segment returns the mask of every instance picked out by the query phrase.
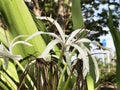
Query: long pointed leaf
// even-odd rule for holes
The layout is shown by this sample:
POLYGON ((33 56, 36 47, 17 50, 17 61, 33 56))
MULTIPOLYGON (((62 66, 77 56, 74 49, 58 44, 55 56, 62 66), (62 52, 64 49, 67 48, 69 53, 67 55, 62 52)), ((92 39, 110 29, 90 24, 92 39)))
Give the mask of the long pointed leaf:
POLYGON ((82 0, 72 0, 72 19, 74 27, 74 29, 77 29, 85 27, 84 26, 84 24, 82 14, 81 5, 80 1, 82 0))
MULTIPOLYGON (((9 33, 9 37, 11 40, 18 35, 29 35, 34 33, 38 31, 36 26, 35 25, 35 24, 29 11, 24 2, 24 0, 0 0, 0 10, 4 17, 7 25, 8 27, 8 28, 7 32, 9 33)), ((29 53, 33 53, 37 51, 37 52, 41 53, 45 47, 46 46, 44 40, 40 37, 42 36, 39 36, 35 38, 30 41, 30 42, 33 46, 33 48, 27 47, 29 46, 20 45, 15 47, 14 49, 14 53, 18 53, 24 55, 22 56, 26 56, 29 53)))
POLYGON ((117 89, 120 90, 120 51, 119 53, 120 47, 120 31, 116 31, 118 30, 114 27, 113 23, 112 12, 109 7, 109 28, 113 38, 114 44, 115 45, 117 58, 116 63, 116 79, 117 85, 117 89))
POLYGON ((94 85, 93 78, 89 75, 91 74, 88 74, 86 80, 87 78, 87 86, 88 90, 94 90, 94 85))

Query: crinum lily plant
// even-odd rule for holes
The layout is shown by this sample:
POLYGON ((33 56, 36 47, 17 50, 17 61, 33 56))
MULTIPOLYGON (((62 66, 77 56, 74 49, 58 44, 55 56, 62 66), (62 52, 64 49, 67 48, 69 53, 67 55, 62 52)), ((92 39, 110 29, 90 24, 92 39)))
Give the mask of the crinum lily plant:
MULTIPOLYGON (((92 59, 94 64, 96 77, 96 81, 98 81, 99 77, 99 72, 97 64, 97 62, 94 56, 92 56, 90 51, 88 47, 84 44, 88 43, 86 44, 92 43, 96 45, 100 46, 99 43, 90 40, 84 37, 78 37, 78 35, 83 33, 86 32, 91 32, 87 29, 78 29, 73 31, 70 35, 66 35, 59 24, 53 19, 49 17, 37 17, 37 19, 46 20, 47 20, 55 25, 59 33, 59 35, 56 34, 51 32, 47 32, 39 31, 29 36, 23 35, 17 36, 10 44, 8 50, 1 42, 0 47, 0 57, 3 58, 4 58, 6 67, 7 67, 8 63, 8 58, 12 59, 13 60, 18 60, 22 59, 22 56, 20 55, 13 55, 12 50, 15 45, 20 44, 24 44, 30 46, 32 46, 28 41, 37 36, 43 34, 50 35, 50 36, 55 38, 53 39, 52 37, 52 39, 47 45, 43 52, 36 58, 41 58, 45 60, 46 62, 48 61, 52 61, 52 59, 50 53, 51 50, 56 51, 56 47, 57 47, 57 52, 59 49, 59 52, 61 53, 52 55, 53 57, 57 58, 58 62, 57 60, 58 71, 60 71, 59 80, 57 86, 56 86, 58 90, 60 89, 60 85, 62 81, 63 77, 63 75, 65 72, 65 70, 67 70, 67 74, 71 77, 70 75, 74 74, 75 76, 78 75, 79 75, 77 67, 74 66, 77 65, 78 61, 81 60, 82 62, 81 66, 79 65, 77 66, 80 66, 82 70, 82 75, 84 80, 85 79, 87 74, 89 74, 90 70, 89 69, 89 57, 90 55, 92 59), (22 37, 26 37, 25 41, 18 41, 16 40, 22 37), (61 64, 63 64, 65 66, 63 70, 63 72, 61 68, 61 64), (58 45, 58 43, 61 47, 60 48, 56 46, 58 45), (74 55, 76 55, 77 56, 73 58, 74 55), (76 68, 76 71, 72 69, 76 68), (72 50, 70 49, 73 48, 72 50)), ((29 66, 36 64, 36 60, 32 60, 28 65, 29 66)), ((79 81, 75 83, 79 83, 79 87, 81 87, 81 82, 78 80, 79 81)), ((66 90, 67 83, 66 82, 64 89, 65 90, 66 90)), ((18 88, 20 89, 22 84, 22 82, 18 88)), ((37 90, 39 87, 40 86, 37 86, 37 90)), ((74 89, 77 88, 76 86, 74 89)), ((38 61, 39 63, 41 62, 39 61, 38 61)), ((51 63, 46 63, 49 64, 51 63)), ((41 65, 40 67, 42 67, 41 65)), ((26 68, 28 68, 27 66, 26 68)))
POLYGON ((59 67, 61 63, 69 65, 68 66, 70 72, 72 70, 73 62, 77 62, 77 58, 78 59, 82 60, 83 64, 83 72, 82 72, 83 74, 84 80, 86 76, 89 72, 89 55, 91 55, 95 68, 96 80, 97 82, 99 77, 99 72, 97 64, 97 62, 94 56, 92 56, 90 51, 86 45, 85 47, 85 43, 92 43, 101 47, 98 42, 92 41, 87 38, 82 37, 82 38, 76 36, 84 32, 90 32, 90 30, 86 29, 78 29, 73 31, 70 35, 66 35, 59 24, 53 19, 49 17, 37 17, 37 19, 46 20, 50 22, 55 25, 59 33, 59 35, 56 34, 51 32, 47 32, 39 31, 27 37, 25 41, 26 42, 39 35, 44 34, 49 35, 55 38, 49 42, 47 46, 39 57, 38 55, 38 58, 44 58, 42 59, 47 60, 50 55, 50 51, 55 49, 56 45, 59 44, 61 45, 60 51, 60 55, 58 56, 57 54, 52 56, 59 58, 58 59, 59 61, 58 60, 58 65, 59 67), (73 51, 75 54, 75 51, 79 52, 77 53, 77 57, 73 60, 71 59, 73 54, 72 55, 73 51), (71 47, 74 48, 72 52, 70 50, 71 47), (66 62, 63 57, 63 56, 65 56, 66 62))

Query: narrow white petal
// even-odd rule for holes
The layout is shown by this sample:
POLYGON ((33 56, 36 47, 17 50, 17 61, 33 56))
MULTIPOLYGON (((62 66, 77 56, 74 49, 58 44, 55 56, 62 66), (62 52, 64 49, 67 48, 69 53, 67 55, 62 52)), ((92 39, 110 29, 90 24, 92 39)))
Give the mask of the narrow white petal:
POLYGON ((78 29, 74 31, 69 35, 71 36, 68 36, 68 38, 66 42, 67 44, 70 43, 71 40, 74 39, 75 36, 79 33, 83 31, 83 29, 78 29))
POLYGON ((12 53, 11 52, 6 49, 8 48, 4 48, 6 47, 2 44, 0 46, 0 57, 5 58, 5 59, 10 58, 14 60, 19 60, 23 58, 19 55, 12 55, 12 53))
POLYGON ((72 68, 71 64, 71 60, 70 56, 68 52, 65 52, 64 54, 66 59, 66 63, 67 63, 70 70, 72 69, 71 66, 72 68))
POLYGON ((59 40, 55 39, 56 40, 52 40, 47 46, 44 50, 42 54, 40 54, 42 55, 38 57, 46 57, 50 51, 50 50, 54 48, 55 45, 59 43, 59 40))
POLYGON ((12 56, 8 58, 11 58, 13 60, 21 60, 22 58, 22 56, 20 55, 10 55, 12 56))
POLYGON ((39 35, 44 34, 44 32, 42 31, 38 31, 40 32, 37 32, 27 37, 25 41, 27 41, 39 35))
POLYGON ((102 48, 102 47, 98 42, 94 41, 91 42, 91 43, 102 48))
POLYGON ((11 54, 3 44, 1 42, 0 49, 0 55, 1 57, 5 57, 8 56, 8 58, 11 54))
POLYGON ((6 57, 4 57, 4 63, 6 70, 8 67, 8 58, 6 57))
POLYGON ((90 43, 92 41, 86 38, 82 38, 75 41, 77 42, 74 43, 90 43))
POLYGON ((65 35, 61 27, 58 23, 57 21, 52 18, 48 17, 36 17, 39 19, 44 20, 48 20, 49 21, 55 25, 63 41, 65 42, 65 35))
POLYGON ((42 34, 46 34, 52 36, 56 38, 62 42, 60 38, 60 36, 59 38, 56 34, 47 32, 46 32, 41 31, 37 32, 33 34, 28 37, 27 37, 25 41, 27 41, 37 36, 42 34))
POLYGON ((79 51, 78 59, 79 58, 83 60, 83 71, 84 79, 85 77, 89 71, 89 61, 87 56, 87 52, 82 49, 82 47, 80 47, 80 46, 76 44, 75 44, 70 45, 74 47, 75 48, 77 48, 75 49, 79 51))
POLYGON ((25 41, 18 41, 16 42, 10 47, 10 52, 12 50, 15 45, 19 44, 23 44, 28 46, 32 46, 33 45, 25 41))
POLYGON ((16 40, 23 37, 27 37, 29 35, 20 35, 16 37, 11 41, 10 46, 11 48, 12 46, 16 40))
MULTIPOLYGON (((91 57, 93 61, 95 68, 96 79, 96 83, 99 79, 99 70, 97 61, 95 57, 91 55, 91 57)), ((86 49, 90 56, 91 53, 89 49, 87 47, 86 49)))
POLYGON ((99 72, 97 60, 96 61, 95 57, 91 56, 95 67, 95 71, 96 77, 96 83, 99 79, 99 72))

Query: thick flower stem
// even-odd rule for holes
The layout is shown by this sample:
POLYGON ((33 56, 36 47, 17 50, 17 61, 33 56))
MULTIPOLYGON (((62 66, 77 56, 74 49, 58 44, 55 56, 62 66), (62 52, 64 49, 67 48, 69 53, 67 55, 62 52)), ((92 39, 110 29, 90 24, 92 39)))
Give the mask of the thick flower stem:
POLYGON ((64 75, 68 65, 66 63, 60 77, 57 90, 61 89, 60 88, 60 86, 62 82, 64 75))
POLYGON ((63 90, 67 90, 67 88, 71 79, 71 76, 74 74, 71 72, 67 79, 67 80, 64 86, 63 90))
POLYGON ((59 68, 62 60, 63 54, 64 56, 65 47, 63 45, 62 50, 60 54, 60 56, 58 62, 58 68, 59 68))

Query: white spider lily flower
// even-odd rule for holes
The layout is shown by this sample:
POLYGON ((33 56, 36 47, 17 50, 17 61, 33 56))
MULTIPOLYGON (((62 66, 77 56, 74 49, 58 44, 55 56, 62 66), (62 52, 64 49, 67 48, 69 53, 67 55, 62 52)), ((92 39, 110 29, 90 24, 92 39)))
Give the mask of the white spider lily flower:
POLYGON ((0 57, 7 57, 12 59, 19 60, 22 58, 20 55, 12 55, 12 54, 1 42, 0 47, 0 57))
POLYGON ((8 62, 9 58, 13 60, 18 60, 22 59, 22 56, 20 55, 13 55, 1 42, 0 47, 0 58, 3 58, 5 62, 4 62, 6 69, 8 66, 8 62))
MULTIPOLYGON (((69 35, 65 35, 65 34, 62 29, 58 22, 52 18, 48 17, 37 17, 37 19, 46 20, 47 20, 54 24, 56 27, 60 35, 60 36, 57 35, 53 33, 48 33, 44 32, 45 35, 45 33, 50 35, 60 40, 62 43, 63 44, 66 46, 70 44, 72 40, 74 40, 78 41, 75 39, 78 34, 84 32, 85 31, 89 31, 87 32, 91 31, 87 29, 79 29, 75 30, 69 35)), ((31 38, 37 35, 37 34, 35 35, 34 33, 31 38)), ((39 32, 38 34, 40 34, 40 33, 43 34, 43 32, 39 32)))
MULTIPOLYGON (((49 43, 43 52, 38 58, 43 58, 45 59, 49 53, 51 49, 53 49, 55 45, 59 44, 57 43, 61 44, 61 45, 64 50, 65 51, 61 53, 64 53, 62 54, 66 56, 66 61, 67 59, 66 63, 68 64, 69 69, 72 69, 70 68, 71 66, 71 61, 68 60, 71 60, 69 56, 69 53, 65 52, 70 50, 70 47, 73 47, 79 52, 78 57, 80 59, 83 61, 83 75, 85 79, 86 76, 88 72, 89 74, 89 60, 88 53, 90 53, 87 48, 84 44, 85 43, 93 43, 97 45, 99 45, 98 43, 94 42, 93 42, 90 40, 86 38, 78 38, 77 35, 84 32, 84 31, 88 31, 89 33, 89 30, 85 29, 79 29, 75 30, 69 35, 65 35, 65 34, 62 29, 60 25, 53 19, 49 17, 37 17, 38 19, 47 20, 54 24, 56 27, 59 33, 59 35, 57 35, 53 33, 40 31, 33 34, 27 37, 25 41, 27 42, 29 40, 37 36, 37 35, 46 34, 51 36, 55 38, 55 39, 49 42, 49 43)), ((94 58, 93 58, 94 60, 93 61, 95 65, 96 81, 97 81, 99 76, 98 73, 99 75, 98 70, 99 72, 97 65, 95 64, 97 64, 94 58)))
MULTIPOLYGON (((53 40, 50 42, 49 43, 41 55, 42 56, 38 56, 41 57, 45 58, 45 56, 49 53, 51 49, 53 49, 54 46, 59 43, 63 46, 64 46, 66 50, 66 47, 71 46, 72 42, 74 45, 76 40, 76 43, 76 44, 82 42, 90 42, 90 40, 86 39, 82 40, 84 39, 80 40, 77 41, 77 39, 75 39, 77 34, 82 31, 84 30, 81 29, 79 29, 74 31, 68 36, 63 35, 65 36, 63 37, 60 33, 60 36, 57 35, 53 33, 47 32, 39 31, 27 37, 25 41, 26 42, 35 37, 42 34, 46 34, 52 36, 56 38, 57 39, 53 40), (64 38, 61 38, 62 37, 64 38), (85 41, 86 40, 88 41, 85 41)), ((62 30, 61 32, 63 32, 62 30)))
POLYGON ((21 60, 22 58, 22 56, 20 55, 13 55, 12 51, 15 45, 20 44, 28 45, 29 46, 33 46, 31 44, 25 41, 18 41, 16 40, 22 37, 26 37, 26 35, 20 35, 18 36, 13 39, 7 49, 1 42, 0 47, 0 58, 3 58, 4 59, 4 63, 6 68, 8 67, 8 61, 9 59, 16 60, 21 60))

